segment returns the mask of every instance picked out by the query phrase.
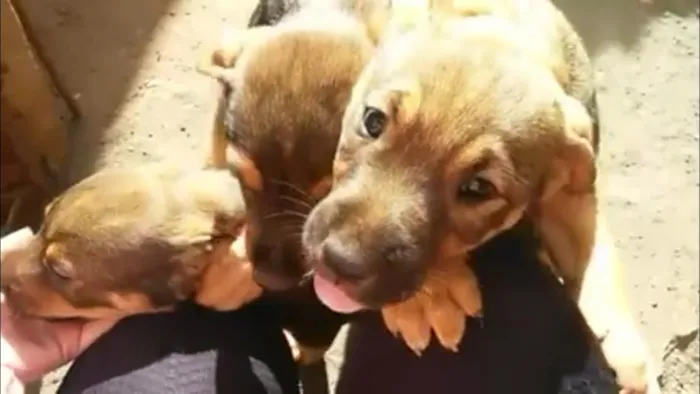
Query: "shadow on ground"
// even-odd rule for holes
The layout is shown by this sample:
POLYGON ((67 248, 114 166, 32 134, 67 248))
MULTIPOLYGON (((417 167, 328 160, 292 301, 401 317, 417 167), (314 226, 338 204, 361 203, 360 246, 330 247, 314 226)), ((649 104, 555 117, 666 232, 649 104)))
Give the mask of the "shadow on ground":
POLYGON ((645 32, 646 26, 655 18, 667 13, 684 17, 698 14, 699 4, 698 0, 652 0, 648 5, 641 0, 553 0, 575 27, 584 40, 591 55, 595 55, 606 46, 616 44, 626 48, 634 46, 645 32))
MULTIPOLYGON (((109 1, 79 0, 18 0, 23 13, 31 24, 40 44, 66 90, 72 93, 81 112, 85 114, 71 144, 73 151, 69 162, 66 180, 70 184, 96 170, 105 144, 110 144, 110 138, 103 138, 126 102, 135 77, 144 60, 145 51, 155 36, 155 31, 163 18, 175 18, 171 11, 180 0, 131 0, 109 1)), ((624 47, 632 47, 644 33, 646 25, 656 17, 667 12, 684 16, 698 13, 698 0, 657 0, 652 4, 645 4, 640 0, 555 0, 579 31, 593 55, 609 44, 620 44, 624 47)))
POLYGON ((68 165, 68 178, 76 178, 77 167, 84 168, 89 173, 101 152, 97 149, 80 149, 84 147, 99 146, 102 135, 120 109, 134 77, 141 65, 144 52, 151 40, 152 33, 162 18, 167 16, 174 0, 130 0, 108 1, 82 0, 18 0, 18 4, 31 26, 42 50, 51 63, 62 83, 73 96, 81 113, 90 116, 83 116, 71 143, 72 150, 68 165))

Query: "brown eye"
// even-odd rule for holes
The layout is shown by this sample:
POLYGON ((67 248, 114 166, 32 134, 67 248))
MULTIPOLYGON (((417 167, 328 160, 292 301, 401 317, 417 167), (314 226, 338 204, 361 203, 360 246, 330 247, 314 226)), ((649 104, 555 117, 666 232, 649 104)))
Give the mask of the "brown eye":
POLYGON ((63 280, 71 280, 73 277, 73 273, 71 265, 68 262, 47 257, 44 260, 44 264, 47 270, 54 275, 59 278, 63 280))
POLYGON ((476 202, 486 200, 492 198, 496 193, 495 186, 487 179, 481 176, 473 176, 461 183, 458 190, 457 195, 458 199, 464 202, 476 202))
POLYGON ((362 126, 363 134, 373 139, 379 138, 383 132, 385 128, 387 117, 385 113, 378 109, 373 107, 365 107, 363 115, 362 126))

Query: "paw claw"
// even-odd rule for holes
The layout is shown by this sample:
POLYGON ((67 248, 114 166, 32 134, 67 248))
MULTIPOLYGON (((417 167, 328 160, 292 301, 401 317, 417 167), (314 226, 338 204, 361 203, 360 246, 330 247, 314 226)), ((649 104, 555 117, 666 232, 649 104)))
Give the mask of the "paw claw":
POLYGON ((440 344, 446 349, 456 351, 463 337, 466 327, 464 312, 449 296, 445 291, 441 295, 436 293, 427 300, 428 306, 425 307, 426 315, 430 324, 433 329, 440 344))
POLYGON ((404 302, 381 309, 386 328, 395 336, 400 336, 409 348, 415 353, 420 356, 422 352, 428 345, 430 341, 431 331, 431 327, 423 313, 423 309, 419 301, 414 297, 404 302))
POLYGON ((421 357, 426 346, 421 344, 416 344, 412 345, 409 345, 409 347, 412 351, 417 357, 421 357))
POLYGON ((390 306, 382 309, 381 313, 385 326, 390 333, 395 337, 399 337, 400 329, 398 323, 399 318, 398 315, 398 308, 395 306, 390 306))

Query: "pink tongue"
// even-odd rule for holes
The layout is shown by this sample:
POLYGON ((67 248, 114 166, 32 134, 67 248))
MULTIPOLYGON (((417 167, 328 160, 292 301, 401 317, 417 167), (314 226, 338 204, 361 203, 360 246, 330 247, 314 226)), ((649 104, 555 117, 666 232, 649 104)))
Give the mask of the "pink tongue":
POLYGON ((349 297, 338 287, 329 281, 323 278, 318 275, 314 275, 314 286, 316 293, 319 298, 327 307, 336 312, 341 313, 352 313, 364 308, 364 306, 349 297))

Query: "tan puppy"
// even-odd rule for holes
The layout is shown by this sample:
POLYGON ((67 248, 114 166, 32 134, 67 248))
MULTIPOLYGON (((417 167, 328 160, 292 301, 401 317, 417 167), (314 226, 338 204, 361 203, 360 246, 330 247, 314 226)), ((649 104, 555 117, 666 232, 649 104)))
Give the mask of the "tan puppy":
POLYGON ((97 318, 147 312, 170 307, 180 301, 193 299, 200 304, 219 310, 235 309, 260 295, 261 289, 253 280, 251 266, 235 254, 232 245, 243 230, 245 213, 238 182, 228 171, 206 170, 187 170, 166 165, 148 165, 133 169, 104 170, 74 185, 60 195, 47 207, 43 223, 28 251, 27 259, 2 262, 0 282, 8 304, 19 313, 46 318, 97 318))
MULTIPOLYGON (((332 164, 340 133, 343 114, 349 100, 352 87, 374 51, 376 39, 394 22, 399 29, 405 19, 400 12, 411 13, 413 8, 390 8, 388 1, 310 1, 274 26, 258 27, 246 30, 229 30, 211 52, 207 52, 198 70, 221 81, 222 93, 214 122, 210 163, 216 167, 232 166, 240 178, 247 208, 246 244, 258 282, 268 289, 286 290, 295 287, 310 271, 299 241, 302 227, 308 213, 328 192, 332 184, 332 164)), ((339 325, 345 318, 340 316, 300 320, 301 325, 320 327, 329 323, 329 340, 333 339, 339 325)), ((410 320, 415 316, 397 313, 396 320, 410 320)), ((325 349, 324 345, 303 351, 317 354, 325 349)), ((457 310, 454 317, 461 319, 465 311, 457 310)))
MULTIPOLYGON (((619 267, 598 210, 595 182, 596 129, 582 101, 592 98, 593 87, 584 78, 590 71, 575 68, 587 62, 587 58, 579 59, 566 26, 562 26, 563 17, 547 2, 516 2, 514 7, 502 7, 505 2, 493 2, 494 8, 477 8, 472 17, 424 24, 386 41, 355 87, 345 118, 335 166, 335 184, 331 193, 312 211, 304 229, 304 242, 319 271, 335 285, 326 295, 337 299, 340 293, 361 303, 373 305, 419 292, 417 296, 395 305, 395 311, 385 309, 385 315, 410 310, 444 331, 435 331, 442 344, 453 349, 463 333, 464 321, 445 321, 443 311, 452 311, 465 302, 452 299, 456 282, 472 293, 475 306, 479 299, 474 277, 463 266, 463 259, 472 250, 529 215, 537 223, 545 250, 585 315, 626 392, 645 392, 647 384, 645 347, 631 317, 623 295, 619 267)), ((419 350, 428 345, 429 325, 400 324, 394 328, 419 350)))

